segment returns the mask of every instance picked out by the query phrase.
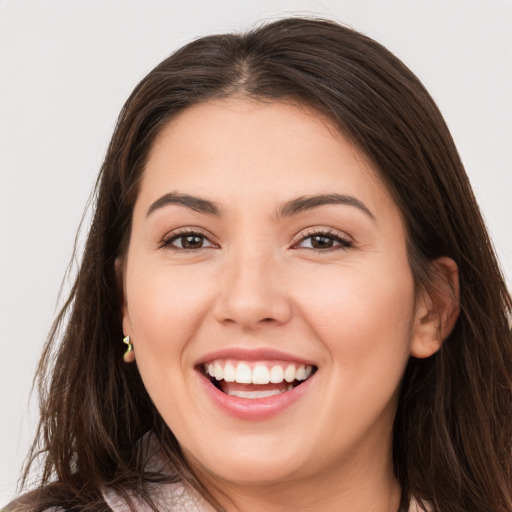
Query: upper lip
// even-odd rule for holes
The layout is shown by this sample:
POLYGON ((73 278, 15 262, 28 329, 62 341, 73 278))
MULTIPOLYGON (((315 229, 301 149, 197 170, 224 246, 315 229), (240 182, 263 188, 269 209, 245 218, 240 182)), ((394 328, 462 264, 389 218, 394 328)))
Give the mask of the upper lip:
POLYGON ((211 352, 204 355, 195 362, 194 366, 196 366, 216 360, 221 359, 233 359, 243 361, 270 361, 275 360, 288 361, 305 365, 316 366, 314 362, 299 356, 271 348, 262 348, 252 349, 231 347, 233 348, 226 348, 211 352))

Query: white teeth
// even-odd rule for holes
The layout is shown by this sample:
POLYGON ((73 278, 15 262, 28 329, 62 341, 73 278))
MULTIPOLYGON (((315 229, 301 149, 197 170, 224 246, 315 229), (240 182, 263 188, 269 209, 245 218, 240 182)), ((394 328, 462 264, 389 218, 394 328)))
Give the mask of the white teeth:
POLYGON ((307 373, 306 369, 304 365, 302 365, 297 369, 296 374, 296 379, 300 381, 302 381, 306 379, 307 377, 307 373))
POLYGON ((252 382, 252 375, 251 368, 247 365, 243 363, 239 363, 236 368, 235 381, 236 383, 251 384, 252 382))
POLYGON ((224 380, 227 382, 234 382, 236 377, 236 373, 235 368, 232 364, 227 363, 224 368, 224 380))
POLYGON ((223 380, 224 374, 222 366, 218 363, 216 362, 214 366, 215 378, 217 380, 223 380))
POLYGON ((296 377, 296 372, 295 365, 288 365, 284 373, 284 378, 286 382, 290 383, 294 381, 296 377))
POLYGON ((284 378, 284 372, 281 366, 277 365, 276 365, 271 368, 270 373, 270 382, 273 383, 279 383, 283 382, 284 378))
POLYGON ((257 391, 252 391, 232 390, 227 392, 229 395, 238 397, 243 398, 255 399, 256 398, 262 398, 276 395, 284 392, 279 390, 257 391))
POLYGON ((263 362, 255 363, 252 369, 249 363, 241 362, 235 365, 227 361, 218 360, 204 364, 204 370, 206 374, 218 381, 223 380, 226 382, 235 382, 245 384, 265 385, 269 383, 279 384, 283 382, 292 383, 297 380, 302 381, 306 380, 312 373, 313 367, 309 365, 297 365, 292 363, 285 366, 281 364, 275 364, 271 366, 263 362))
POLYGON ((269 369, 265 366, 261 365, 256 365, 252 372, 252 384, 268 384, 270 380, 270 373, 269 369))

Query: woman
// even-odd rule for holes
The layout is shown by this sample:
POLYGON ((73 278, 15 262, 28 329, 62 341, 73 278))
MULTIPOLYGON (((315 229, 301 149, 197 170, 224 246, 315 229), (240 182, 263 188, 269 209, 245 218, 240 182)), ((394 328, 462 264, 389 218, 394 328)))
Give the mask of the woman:
POLYGON ((55 324, 39 369, 42 396, 40 429, 28 468, 40 452, 45 459, 41 486, 13 509, 43 510, 50 507, 79 510, 252 510, 512 511, 511 472, 512 350, 510 340, 510 301, 474 197, 447 128, 432 99, 409 69, 376 42, 330 21, 286 18, 244 34, 205 37, 189 44, 160 64, 138 85, 123 108, 98 181, 96 209, 82 263, 70 297, 55 324), (61 328, 63 341, 54 349, 61 328))

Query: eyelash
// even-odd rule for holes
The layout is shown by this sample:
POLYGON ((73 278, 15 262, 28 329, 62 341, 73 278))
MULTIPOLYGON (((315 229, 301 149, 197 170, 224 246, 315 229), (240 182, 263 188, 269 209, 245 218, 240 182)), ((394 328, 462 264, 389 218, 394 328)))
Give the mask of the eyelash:
MULTIPOLYGON (((212 247, 214 244, 210 242, 205 234, 198 231, 188 230, 183 230, 185 231, 175 232, 170 234, 163 240, 161 246, 164 248, 169 248, 178 251, 195 251, 212 247), (196 237, 202 240, 208 240, 211 246, 194 248, 176 247, 172 243, 180 239, 184 239, 188 237, 196 237)), ((352 241, 335 232, 327 230, 319 231, 314 230, 308 233, 292 246, 293 249, 300 248, 300 244, 309 239, 318 238, 323 238, 338 244, 333 246, 324 248, 306 247, 305 248, 318 251, 319 252, 329 252, 334 250, 343 249, 345 250, 353 247, 354 245, 352 241)))
POLYGON ((299 244, 303 243, 306 240, 316 238, 321 238, 328 239, 339 244, 330 247, 324 248, 307 247, 307 249, 315 250, 319 252, 328 252, 341 249, 345 250, 353 247, 354 245, 352 241, 336 232, 328 230, 313 230, 301 237, 301 239, 295 244, 294 244, 293 248, 299 248, 299 244))
MULTIPOLYGON (((177 247, 173 245, 173 242, 180 239, 184 239, 188 237, 197 237, 203 240, 208 240, 208 238, 205 234, 198 231, 190 230, 182 230, 184 231, 174 232, 165 237, 162 242, 162 247, 170 248, 177 251, 194 251, 206 248, 209 248, 207 247, 191 248, 177 247)), ((210 242, 212 245, 214 243, 210 242)))

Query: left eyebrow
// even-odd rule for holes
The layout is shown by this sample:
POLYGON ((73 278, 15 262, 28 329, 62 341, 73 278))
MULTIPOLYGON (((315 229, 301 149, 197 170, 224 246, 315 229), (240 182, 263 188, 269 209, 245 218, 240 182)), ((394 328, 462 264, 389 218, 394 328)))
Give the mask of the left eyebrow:
POLYGON ((310 209, 325 205, 336 204, 346 205, 358 208, 373 220, 375 220, 375 218, 371 211, 367 208, 365 204, 355 197, 349 195, 331 194, 302 196, 287 202, 278 210, 278 216, 283 217, 289 217, 310 209))

